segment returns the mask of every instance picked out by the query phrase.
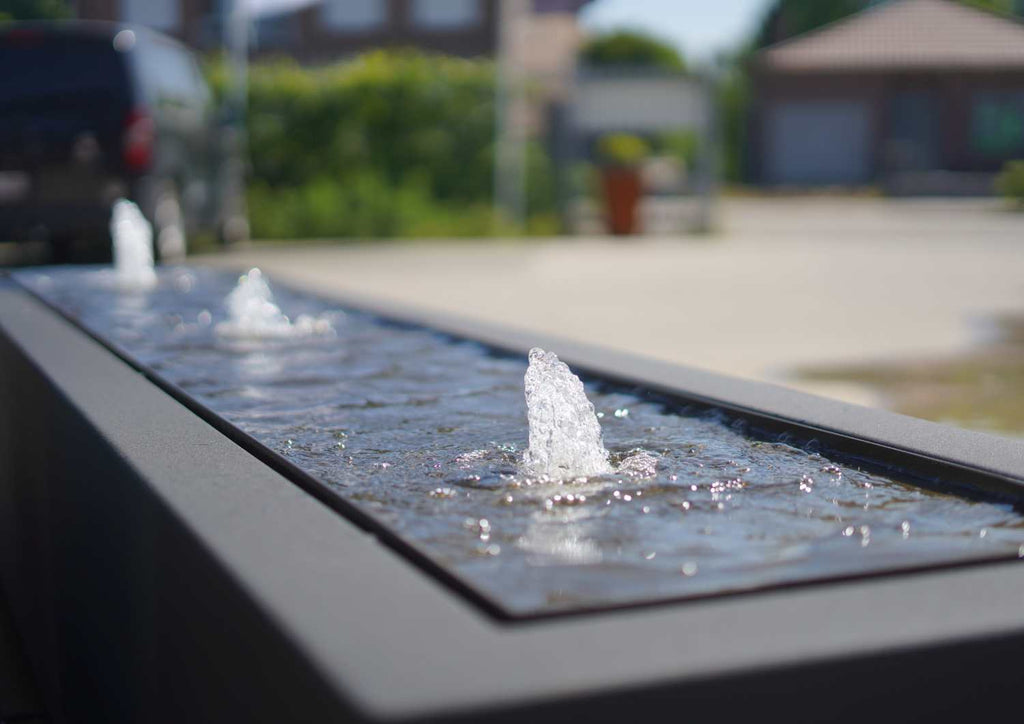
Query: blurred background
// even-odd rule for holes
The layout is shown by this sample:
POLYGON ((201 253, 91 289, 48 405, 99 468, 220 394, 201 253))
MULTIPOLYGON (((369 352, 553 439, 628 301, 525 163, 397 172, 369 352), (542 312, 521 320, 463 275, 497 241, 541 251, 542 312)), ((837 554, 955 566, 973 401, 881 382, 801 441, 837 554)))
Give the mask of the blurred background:
POLYGON ((22 264, 109 259, 109 207, 119 196, 134 199, 153 225, 159 258, 233 267, 259 265, 271 276, 349 298, 398 303, 546 332, 1000 434, 1024 436, 1024 2, 1017 0, 358 0, 0 0, 0 264, 22 264))

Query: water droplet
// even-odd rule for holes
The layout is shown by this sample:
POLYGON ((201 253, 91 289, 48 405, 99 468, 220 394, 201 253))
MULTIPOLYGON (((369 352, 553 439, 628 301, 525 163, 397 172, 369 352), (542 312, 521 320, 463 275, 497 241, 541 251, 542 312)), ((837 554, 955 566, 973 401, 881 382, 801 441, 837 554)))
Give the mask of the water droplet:
POLYGON ((681 505, 682 509, 685 510, 690 510, 692 504, 688 501, 684 501, 681 505))
POLYGON ((641 510, 643 514, 648 514, 650 511, 650 507, 645 505, 646 506, 643 506, 641 510))
POLYGON ((987 536, 987 532, 988 532, 986 528, 982 528, 979 532, 979 538, 984 538, 987 536))
POLYGON ((647 560, 653 560, 656 556, 656 552, 651 552, 643 554, 644 559, 647 560))
POLYGON ((632 500, 632 496, 628 494, 622 496, 623 501, 627 502, 631 502, 632 500))
POLYGON ((690 577, 695 575, 698 571, 698 567, 697 562, 689 561, 684 563, 681 570, 684 576, 690 577))
POLYGON ((905 520, 901 522, 901 529, 903 539, 909 538, 911 525, 909 521, 905 520))
POLYGON ((629 409, 624 408, 614 410, 614 416, 617 418, 626 418, 629 414, 629 409))

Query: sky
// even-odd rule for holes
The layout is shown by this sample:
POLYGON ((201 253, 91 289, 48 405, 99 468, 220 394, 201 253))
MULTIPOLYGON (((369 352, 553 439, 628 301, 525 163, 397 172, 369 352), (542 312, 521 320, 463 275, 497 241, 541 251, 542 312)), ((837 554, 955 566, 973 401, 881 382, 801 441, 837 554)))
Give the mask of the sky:
POLYGON ((581 22, 590 30, 627 27, 644 30, 676 45, 689 60, 711 60, 718 51, 731 49, 751 33, 770 5, 770 0, 595 0, 581 12, 581 22))

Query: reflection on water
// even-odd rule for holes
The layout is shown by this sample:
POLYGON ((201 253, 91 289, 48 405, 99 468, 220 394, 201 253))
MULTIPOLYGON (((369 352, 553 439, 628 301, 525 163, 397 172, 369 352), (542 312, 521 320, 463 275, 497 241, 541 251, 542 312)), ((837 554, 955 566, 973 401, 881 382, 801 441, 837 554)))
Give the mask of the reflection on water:
POLYGON ((468 583, 515 613, 532 613, 733 590, 975 556, 1016 553, 1024 543, 1024 521, 1007 506, 972 502, 926 491, 836 461, 781 439, 759 439, 726 416, 682 413, 632 390, 587 383, 613 470, 583 479, 557 480, 520 472, 528 437, 523 382, 527 360, 491 355, 483 346, 328 308, 317 299, 278 288, 275 302, 285 315, 328 319, 335 335, 255 340, 224 339, 213 330, 229 316, 223 302, 236 283, 231 276, 207 270, 163 270, 158 287, 131 305, 111 303, 111 291, 93 283, 95 271, 53 268, 45 273, 21 272, 16 277, 266 445, 334 488, 468 583))

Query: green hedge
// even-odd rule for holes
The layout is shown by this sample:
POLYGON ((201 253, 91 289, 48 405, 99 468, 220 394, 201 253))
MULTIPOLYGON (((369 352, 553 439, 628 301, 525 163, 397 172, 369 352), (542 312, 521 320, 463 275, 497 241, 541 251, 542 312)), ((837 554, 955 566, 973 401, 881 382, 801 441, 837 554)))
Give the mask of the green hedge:
POLYGON ((642 32, 627 30, 618 30, 602 34, 589 40, 580 50, 580 57, 589 67, 638 68, 659 68, 666 71, 685 72, 686 64, 681 54, 669 43, 642 32))
POLYGON ((1007 162, 996 179, 995 187, 998 192, 1021 209, 1024 209, 1024 160, 1012 160, 1007 162))
MULTIPOLYGON (((289 60, 253 63, 249 76, 248 142, 251 167, 249 198, 252 231, 255 237, 475 235, 512 231, 491 214, 494 123, 494 66, 488 60, 470 60, 405 51, 374 51, 343 62, 321 68, 304 68, 289 60)), ((536 145, 530 152, 530 213, 550 214, 553 205, 549 161, 536 145)), ((224 65, 213 64, 210 75, 217 89, 224 88, 224 65)))

